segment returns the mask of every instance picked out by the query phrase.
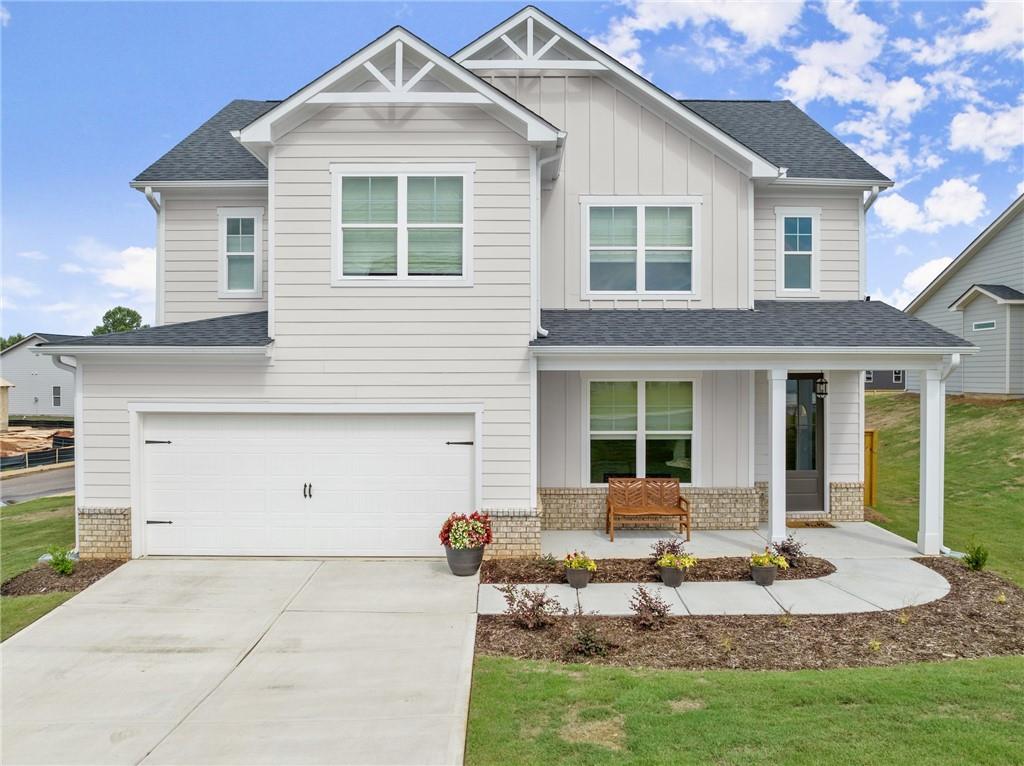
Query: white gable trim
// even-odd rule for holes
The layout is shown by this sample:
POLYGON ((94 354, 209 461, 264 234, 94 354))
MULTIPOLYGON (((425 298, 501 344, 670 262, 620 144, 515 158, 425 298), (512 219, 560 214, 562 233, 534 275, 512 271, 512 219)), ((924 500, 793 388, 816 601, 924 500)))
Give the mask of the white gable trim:
POLYGON ((961 311, 978 296, 983 295, 993 300, 996 304, 1019 305, 1024 305, 1024 299, 1008 299, 995 294, 980 285, 972 285, 948 307, 948 310, 955 311, 961 311))
POLYGON ((952 276, 1001 231, 1018 214, 1024 209, 1024 194, 1022 194, 1004 210, 1002 214, 984 230, 941 272, 920 293, 904 310, 907 314, 913 314, 952 276))
POLYGON ((348 58, 295 93, 238 132, 238 140, 258 156, 265 156, 268 147, 277 139, 329 104, 438 104, 469 103, 478 104, 531 143, 556 145, 564 137, 564 133, 497 89, 480 79, 403 28, 396 27, 348 58), (372 65, 371 58, 395 45, 396 62, 400 62, 406 49, 412 50, 427 60, 427 66, 422 67, 407 80, 399 72, 394 83, 372 65), (348 93, 324 91, 345 76, 363 68, 382 84, 384 91, 348 93), (466 92, 448 91, 433 93, 413 89, 427 72, 432 71, 445 73, 466 86, 466 92))
MULTIPOLYGON (((575 69, 605 71, 612 75, 642 100, 651 104, 666 118, 706 137, 750 165, 745 171, 755 178, 777 178, 784 175, 784 170, 771 163, 726 133, 681 104, 666 93, 554 19, 532 6, 528 6, 469 44, 452 56, 453 60, 469 69, 516 70, 530 69, 538 71, 575 69), (504 41, 508 46, 507 34, 526 20, 529 30, 539 23, 565 43, 577 49, 583 58, 579 61, 570 61, 541 59, 539 53, 533 53, 528 49, 525 56, 507 60, 474 59, 474 55, 497 41, 504 41)), ((533 39, 528 33, 528 41, 533 39)))

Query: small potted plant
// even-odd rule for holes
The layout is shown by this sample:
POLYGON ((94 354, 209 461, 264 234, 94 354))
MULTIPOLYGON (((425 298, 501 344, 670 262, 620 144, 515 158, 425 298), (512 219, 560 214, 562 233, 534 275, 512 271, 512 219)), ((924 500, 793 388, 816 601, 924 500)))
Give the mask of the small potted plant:
POLYGON ((752 578, 757 585, 764 586, 773 585, 778 569, 788 569, 789 565, 785 557, 773 552, 767 546, 763 553, 755 553, 751 555, 750 562, 752 578))
POLYGON ((574 551, 565 557, 563 562, 566 578, 570 586, 576 589, 584 588, 590 581, 597 568, 596 562, 583 551, 574 551))
POLYGON ((470 576, 476 574, 480 567, 484 551, 484 546, 492 542, 492 531, 491 522, 488 515, 474 512, 470 515, 460 514, 453 514, 444 522, 439 535, 440 542, 444 546, 449 567, 453 574, 459 576, 470 576))
POLYGON ((659 569, 663 584, 672 588, 678 588, 686 579, 687 571, 697 564, 696 557, 686 554, 665 553, 657 559, 656 565, 659 569))

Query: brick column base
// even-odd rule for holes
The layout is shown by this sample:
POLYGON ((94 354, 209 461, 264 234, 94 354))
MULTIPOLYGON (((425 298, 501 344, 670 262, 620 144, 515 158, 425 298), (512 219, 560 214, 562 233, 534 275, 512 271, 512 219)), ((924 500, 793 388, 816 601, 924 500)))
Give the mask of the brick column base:
POLYGON ((80 559, 129 559, 131 555, 131 513, 129 508, 99 508, 81 507, 77 509, 78 519, 78 546, 80 559))
MULTIPOLYGON (((800 512, 799 518, 808 520, 843 521, 864 521, 864 486, 862 482, 831 482, 829 486, 829 512, 811 513, 800 512)), ((756 482, 755 484, 760 496, 760 521, 765 524, 768 520, 768 482, 756 482)))
POLYGON ((485 559, 532 558, 540 557, 541 552, 540 539, 541 517, 531 510, 486 510, 492 521, 493 541, 485 550, 485 559))

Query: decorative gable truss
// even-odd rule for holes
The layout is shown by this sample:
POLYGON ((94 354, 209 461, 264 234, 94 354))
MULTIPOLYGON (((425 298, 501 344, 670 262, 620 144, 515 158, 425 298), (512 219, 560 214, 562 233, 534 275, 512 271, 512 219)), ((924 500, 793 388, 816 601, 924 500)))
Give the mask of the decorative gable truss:
POLYGON ((332 105, 363 106, 391 105, 426 106, 474 104, 525 138, 530 143, 554 152, 564 139, 564 133, 513 99, 474 75, 403 28, 396 27, 297 92, 235 134, 239 141, 265 162, 275 141, 325 108, 332 105))
POLYGON ((493 69, 539 71, 597 71, 605 69, 604 65, 550 27, 537 15, 531 13, 529 8, 472 43, 457 54, 459 61, 469 69, 493 69))

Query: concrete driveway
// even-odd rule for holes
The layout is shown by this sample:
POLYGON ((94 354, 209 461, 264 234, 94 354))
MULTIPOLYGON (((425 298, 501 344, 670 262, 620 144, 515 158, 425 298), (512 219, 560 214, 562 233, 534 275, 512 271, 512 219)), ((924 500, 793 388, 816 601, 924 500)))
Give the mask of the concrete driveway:
POLYGON ((451 764, 462 763, 475 627, 476 579, 451 577, 443 560, 328 560, 147 559, 130 562, 2 645, 2 763, 17 764, 451 764))

